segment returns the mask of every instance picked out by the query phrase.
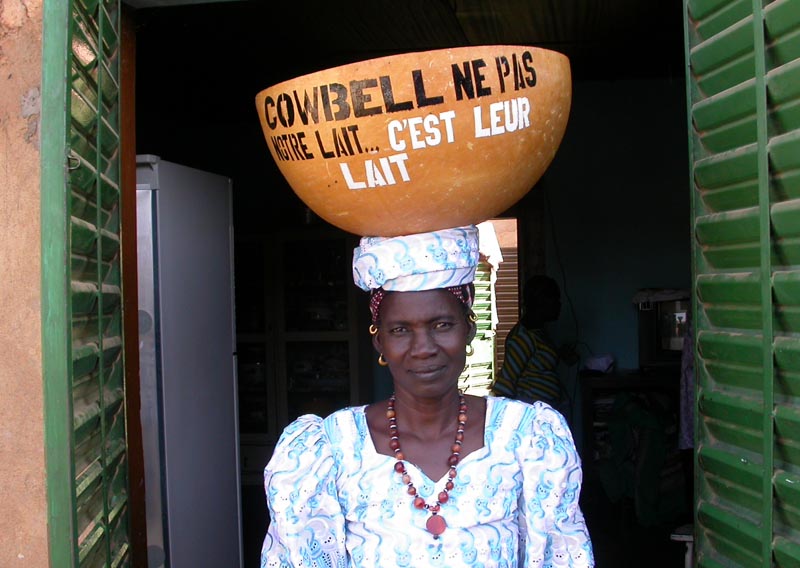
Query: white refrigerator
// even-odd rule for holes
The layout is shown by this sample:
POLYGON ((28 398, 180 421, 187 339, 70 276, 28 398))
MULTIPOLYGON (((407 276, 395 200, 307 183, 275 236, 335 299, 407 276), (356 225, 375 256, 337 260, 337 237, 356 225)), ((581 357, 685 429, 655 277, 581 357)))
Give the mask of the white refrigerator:
POLYGON ((151 154, 137 156, 137 232, 141 405, 149 568, 233 568, 242 566, 242 552, 233 269, 232 186, 229 178, 165 161, 151 154))

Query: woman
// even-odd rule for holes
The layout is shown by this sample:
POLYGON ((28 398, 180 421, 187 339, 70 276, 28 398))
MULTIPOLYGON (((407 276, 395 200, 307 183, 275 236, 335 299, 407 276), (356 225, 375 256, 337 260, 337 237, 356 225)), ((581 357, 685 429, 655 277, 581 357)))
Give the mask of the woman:
POLYGON ((372 337, 380 361, 391 373, 395 392, 389 400, 335 412, 326 418, 304 415, 287 427, 264 474, 271 521, 262 552, 261 567, 345 567, 508 566, 594 566, 591 545, 578 502, 581 480, 580 466, 567 425, 559 414, 543 403, 532 405, 506 399, 465 396, 458 393, 458 378, 465 365, 467 348, 476 331, 472 302, 474 274, 478 259, 477 228, 469 227, 389 239, 363 239, 354 257, 354 276, 358 286, 371 291, 372 337))

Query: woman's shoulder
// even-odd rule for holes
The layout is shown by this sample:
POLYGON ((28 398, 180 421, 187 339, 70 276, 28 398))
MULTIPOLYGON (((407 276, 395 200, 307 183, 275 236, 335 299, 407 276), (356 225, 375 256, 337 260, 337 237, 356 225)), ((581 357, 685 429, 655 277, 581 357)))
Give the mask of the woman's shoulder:
POLYGON ((561 413, 547 403, 540 401, 530 403, 499 397, 492 397, 490 401, 491 416, 486 421, 490 436, 486 438, 492 441, 495 448, 499 442, 502 447, 515 452, 534 447, 546 446, 559 447, 568 452, 574 452, 574 445, 569 425, 561 413))
POLYGON ((358 415, 363 413, 363 407, 349 407, 334 412, 325 418, 312 414, 300 415, 284 429, 277 443, 266 472, 273 470, 283 470, 289 467, 301 470, 313 463, 330 462, 339 447, 346 444, 350 437, 358 432, 358 415))
POLYGON ((487 401, 487 424, 491 424, 496 428, 525 428, 533 425, 538 422, 549 422, 561 424, 564 420, 563 416, 552 406, 542 401, 538 401, 531 403, 499 396, 488 396, 487 401))
POLYGON ((363 415, 363 407, 348 407, 335 411, 324 418, 314 414, 307 414, 299 416, 284 428, 276 447, 276 451, 282 447, 305 446, 314 445, 320 443, 330 443, 331 437, 339 439, 342 429, 348 431, 355 427, 359 420, 359 415, 363 415))

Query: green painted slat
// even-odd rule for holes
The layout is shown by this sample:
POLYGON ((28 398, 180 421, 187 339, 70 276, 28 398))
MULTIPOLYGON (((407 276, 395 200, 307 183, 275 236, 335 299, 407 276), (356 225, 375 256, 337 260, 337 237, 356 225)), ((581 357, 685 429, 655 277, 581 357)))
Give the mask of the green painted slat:
POLYGON ((774 542, 774 550, 775 554, 776 568, 792 568, 800 566, 800 539, 800 535, 795 534, 789 537, 777 536, 774 542))
POLYGON ((757 174, 757 145, 750 145, 745 147, 714 155, 706 156, 695 161, 693 175, 698 186, 701 190, 716 189, 726 187, 736 184, 753 180, 757 174))
POLYGON ((731 306, 705 306, 705 312, 711 325, 720 328, 738 328, 748 330, 759 330, 761 323, 761 308, 758 306, 751 307, 731 306))
POLYGON ((748 82, 724 92, 705 99, 697 103, 693 108, 693 120, 701 139, 707 131, 728 123, 733 122, 752 116, 755 112, 755 96, 752 83, 748 82))
POLYGON ((800 166, 800 156, 797 155, 800 150, 800 131, 795 130, 775 137, 770 141, 770 156, 777 173, 781 173, 790 170, 797 170, 800 166))
POLYGON ((755 116, 749 116, 736 121, 723 124, 711 131, 706 132, 702 137, 702 142, 710 151, 719 152, 724 151, 744 145, 753 143, 755 140, 755 116))
POLYGON ((763 498, 760 492, 754 490, 750 487, 734 484, 714 473, 708 476, 707 481, 710 492, 719 500, 729 504, 735 503, 737 508, 754 515, 760 508, 763 498))
POLYGON ((697 297, 704 303, 749 304, 760 305, 759 290, 759 279, 758 274, 749 272, 742 273, 708 274, 699 275, 696 280, 697 288, 697 297))
POLYGON ((710 246, 731 245, 757 242, 759 234, 758 208, 750 208, 741 210, 712 214, 698 217, 695 222, 695 233, 700 244, 704 246, 710 246))
POLYGON ((748 390, 756 392, 760 390, 763 382, 763 371, 760 367, 748 367, 735 365, 713 361, 705 361, 706 374, 708 381, 716 386, 723 386, 729 388, 740 390, 748 390))
POLYGON ((793 33, 774 39, 768 49, 770 59, 777 65, 788 63, 800 57, 800 36, 793 33))
POLYGON ((752 52, 746 50, 746 46, 735 44, 742 36, 738 35, 729 42, 719 42, 711 54, 701 53, 698 57, 701 63, 709 65, 717 62, 712 60, 720 56, 727 56, 723 66, 709 71, 698 77, 698 85, 703 92, 709 95, 719 93, 743 82, 752 79, 754 75, 754 64, 752 52), (732 49, 741 54, 734 58, 729 58, 730 54, 725 53, 725 49, 732 49), (705 59, 713 59, 708 61, 705 59))
POLYGON ((776 396, 791 397, 796 398, 800 397, 800 373, 788 373, 776 366, 775 387, 776 396))
MULTIPOLYGON (((714 16, 715 14, 725 10, 727 6, 731 4, 730 0, 689 0, 686 4, 686 9, 690 15, 692 20, 696 22, 702 21, 714 16)), ((702 36, 706 37, 710 36, 702 36)))
POLYGON ((704 417, 724 421, 734 427, 740 427, 746 430, 752 429, 754 424, 759 424, 763 413, 761 408, 760 401, 721 393, 705 393, 698 402, 704 417))
POLYGON ((800 198, 800 169, 791 171, 778 173, 773 177, 773 190, 776 200, 789 199, 795 199, 800 198))
POLYGON ((73 359, 72 368, 73 376, 83 376, 95 371, 99 363, 99 346, 95 343, 85 343, 73 342, 73 359))
MULTIPOLYGON (((792 467, 792 464, 800 463, 800 443, 797 436, 797 416, 788 416, 784 414, 778 413, 775 419, 775 431, 776 435, 775 446, 775 456, 776 462, 785 464, 785 467, 792 467)), ((781 479, 783 474, 781 473, 776 473, 776 480, 781 479)))
POLYGON ((725 479, 728 485, 732 484, 749 491, 757 490, 759 486, 758 482, 763 474, 763 468, 750 460, 742 459, 742 455, 737 455, 715 448, 704 447, 698 454, 698 459, 701 464, 712 470, 715 476, 725 479))
POLYGON ((738 270, 760 266, 760 252, 757 244, 752 244, 712 247, 708 247, 703 251, 705 259, 713 268, 721 270, 738 270))
POLYGON ((766 8, 765 13, 766 26, 769 33, 770 37, 780 37, 795 32, 800 25, 800 5, 796 2, 792 0, 781 0, 770 3, 766 8))
POLYGON ((786 371, 800 373, 800 338, 794 337, 777 337, 775 343, 774 352, 777 366, 786 371))
POLYGON ((703 145, 710 152, 718 153, 726 151, 755 142, 755 95, 752 82, 747 82, 699 102, 693 109, 693 120, 703 145))
POLYGON ((699 508, 697 516, 703 531, 708 531, 703 535, 712 540, 716 549, 725 553, 728 557, 727 562, 734 561, 734 564, 725 564, 729 566, 735 566, 758 567, 762 544, 758 539, 759 531, 757 525, 752 521, 704 502, 699 508))
MULTIPOLYGON (((800 60, 795 60, 770 71, 768 75, 768 88, 771 100, 776 110, 787 104, 795 102, 800 98, 800 60)), ((774 138, 770 143, 774 145, 774 138)))
POLYGON ((714 437, 717 443, 731 445, 750 452, 757 452, 763 449, 764 438, 760 430, 744 430, 726 422, 713 419, 713 417, 708 418, 704 416, 704 431, 710 436, 714 437))
POLYGON ((771 122, 775 124, 782 130, 791 130, 800 128, 800 100, 793 100, 786 103, 776 106, 771 115, 771 122))
POLYGON ((780 269, 789 268, 793 266, 800 265, 800 238, 775 238, 772 244, 773 248, 772 261, 773 266, 780 269))
POLYGON ((704 6, 704 10, 700 12, 706 14, 697 25, 697 30, 700 37, 709 38, 723 30, 728 28, 750 15, 750 4, 749 0, 738 0, 734 1, 726 0, 712 12, 709 14, 709 7, 704 6))
POLYGON ((694 72, 702 84, 704 75, 715 72, 752 53, 753 47, 753 40, 750 21, 748 17, 719 32, 692 50, 690 54, 690 63, 694 72))
POLYGON ((772 227, 775 232, 775 237, 782 239, 790 238, 800 236, 800 199, 794 199, 794 200, 777 203, 772 206, 772 227))
MULTIPOLYGON (((757 183, 750 178, 740 182, 730 184, 726 186, 719 188, 701 191, 702 200, 709 212, 719 212, 752 207, 757 205, 757 183)), ((800 179, 798 179, 798 184, 800 187, 800 179)))

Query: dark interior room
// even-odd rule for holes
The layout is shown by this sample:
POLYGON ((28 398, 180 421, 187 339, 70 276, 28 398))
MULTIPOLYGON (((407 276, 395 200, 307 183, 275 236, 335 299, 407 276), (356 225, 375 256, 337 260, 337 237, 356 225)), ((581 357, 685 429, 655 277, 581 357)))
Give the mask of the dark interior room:
POLYGON ((256 112, 255 95, 266 87, 317 70, 385 55, 471 45, 529 45, 562 52, 570 58, 573 83, 572 109, 562 146, 540 182, 503 216, 518 220, 520 278, 543 271, 560 281, 565 308, 552 333, 572 346, 576 359, 562 365, 561 372, 573 395, 570 423, 584 463, 583 507, 599 568, 682 567, 685 545, 669 538, 676 527, 691 521, 691 470, 675 447, 679 369, 671 367, 666 379, 645 376, 638 387, 587 388, 586 361, 611 356, 615 375, 642 377, 635 294, 642 289, 686 289, 690 284, 688 146, 682 4, 673 1, 433 0, 353 2, 258 2, 178 3, 138 0, 129 3, 136 26, 136 151, 232 179, 239 384, 242 537, 245 568, 256 567, 268 520, 260 475, 277 434, 291 417, 302 411, 327 412, 345 404, 364 404, 382 392, 369 337, 367 300, 347 281, 351 252, 359 237, 334 229, 308 209, 287 184, 270 155, 256 112), (612 394, 660 405, 658 428, 640 444, 662 444, 673 459, 675 484, 664 480, 664 463, 658 491, 641 487, 648 465, 638 461, 638 471, 603 468, 595 437, 597 399, 605 399, 612 394), (319 346, 320 320, 330 321, 341 352, 320 355, 349 369, 349 395, 292 402, 287 396, 283 366, 305 364, 293 355, 303 338, 319 346), (320 306, 296 306, 291 291, 297 280, 307 270, 338 275, 320 306), (290 247, 323 247, 326 261, 315 267, 293 265, 289 260, 290 247), (243 382, 249 380, 267 393, 249 398, 243 382), (284 329, 282 321, 302 322, 297 329, 284 329))

